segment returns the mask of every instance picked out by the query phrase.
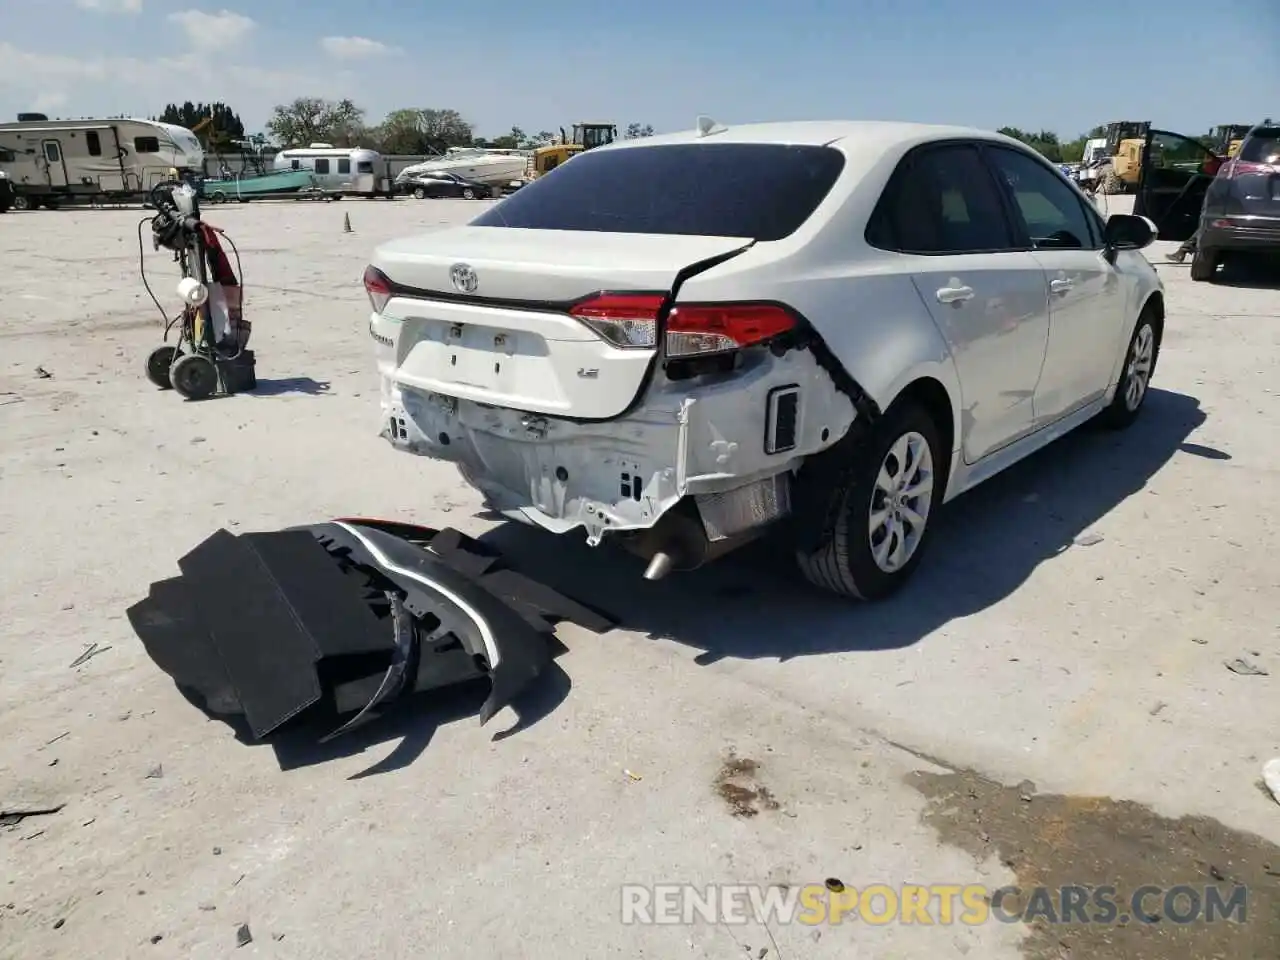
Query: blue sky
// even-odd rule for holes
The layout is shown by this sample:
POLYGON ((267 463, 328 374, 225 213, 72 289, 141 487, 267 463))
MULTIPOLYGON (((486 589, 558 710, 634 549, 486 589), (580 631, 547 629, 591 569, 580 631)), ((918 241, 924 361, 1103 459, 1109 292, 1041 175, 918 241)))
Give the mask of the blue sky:
POLYGON ((199 0, 45 0, 5 5, 0 43, 0 117, 10 121, 20 109, 65 116, 157 113, 168 100, 227 101, 252 129, 260 129, 275 104, 303 95, 352 98, 374 123, 391 108, 456 108, 485 136, 499 135, 514 124, 532 132, 586 119, 649 123, 660 131, 688 128, 700 112, 727 123, 776 119, 874 118, 1054 129, 1067 138, 1108 120, 1149 119, 1160 127, 1198 134, 1212 125, 1280 116, 1280 2, 1276 0, 1165 0, 1139 5, 1099 2, 912 0, 642 0, 632 4, 567 0, 488 0, 483 4, 419 4, 397 0, 220 0, 196 7, 199 0))

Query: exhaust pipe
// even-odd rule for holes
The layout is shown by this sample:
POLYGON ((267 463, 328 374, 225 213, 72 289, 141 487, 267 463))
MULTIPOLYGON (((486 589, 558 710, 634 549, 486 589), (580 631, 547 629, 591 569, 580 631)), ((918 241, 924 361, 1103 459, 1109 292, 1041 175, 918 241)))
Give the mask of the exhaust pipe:
POLYGON ((674 571, 691 571, 757 537, 762 530, 756 529, 744 534, 715 541, 709 540, 702 524, 696 515, 673 511, 663 516, 655 527, 623 541, 625 548, 648 562, 643 575, 645 580, 656 581, 664 578, 674 571))
POLYGON ((668 575, 674 567, 676 561, 670 554, 660 551, 652 557, 644 573, 644 579, 651 581, 657 581, 668 575))

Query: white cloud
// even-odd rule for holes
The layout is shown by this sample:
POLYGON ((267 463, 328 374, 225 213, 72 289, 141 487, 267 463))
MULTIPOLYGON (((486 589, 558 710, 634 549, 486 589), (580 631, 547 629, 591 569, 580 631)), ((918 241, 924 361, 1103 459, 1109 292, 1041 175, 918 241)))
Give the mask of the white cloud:
POLYGON ((372 39, 352 36, 348 37, 331 36, 320 39, 320 47, 332 57, 342 60, 352 60, 369 58, 397 53, 397 49, 372 39))
POLYGON ((143 5, 142 0, 76 0, 76 6, 83 10, 98 11, 109 13, 121 13, 136 14, 141 12, 143 5))
POLYGON ((66 104, 68 100, 68 96, 64 93, 56 91, 47 91, 36 96, 32 104, 33 109, 40 112, 51 111, 66 104))
POLYGON ((271 104, 285 102, 297 96, 335 97, 342 92, 332 76, 313 76, 284 69, 263 68, 232 59, 218 62, 199 52, 161 58, 73 56, 35 52, 0 41, 0 113, 7 115, 20 110, 41 109, 34 104, 42 100, 56 113, 64 101, 75 115, 152 115, 174 97, 156 86, 156 76, 179 76, 202 92, 202 99, 229 103, 250 125, 265 119, 271 104))
POLYGON ((167 19, 183 28, 192 47, 209 50, 219 50, 243 40, 257 25, 251 18, 225 9, 213 14, 193 9, 169 14, 167 19))

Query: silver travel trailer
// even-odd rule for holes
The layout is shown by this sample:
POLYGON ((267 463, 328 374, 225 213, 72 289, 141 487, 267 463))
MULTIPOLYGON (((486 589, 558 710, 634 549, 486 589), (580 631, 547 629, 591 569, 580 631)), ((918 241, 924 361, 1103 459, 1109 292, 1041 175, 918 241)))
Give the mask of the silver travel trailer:
POLYGON ((312 172, 317 183, 325 189, 349 195, 372 197, 394 197, 394 184, 389 174, 389 165, 377 151, 361 148, 336 148, 326 143, 313 143, 309 147, 286 149, 276 154, 272 165, 275 171, 303 170, 312 172))
POLYGON ((14 183, 16 208, 43 206, 53 208, 65 200, 81 197, 113 199, 144 196, 155 184, 170 179, 172 170, 201 172, 205 153, 197 137, 185 127, 135 118, 64 120, 49 120, 41 114, 20 114, 17 123, 0 123, 0 167, 14 183))

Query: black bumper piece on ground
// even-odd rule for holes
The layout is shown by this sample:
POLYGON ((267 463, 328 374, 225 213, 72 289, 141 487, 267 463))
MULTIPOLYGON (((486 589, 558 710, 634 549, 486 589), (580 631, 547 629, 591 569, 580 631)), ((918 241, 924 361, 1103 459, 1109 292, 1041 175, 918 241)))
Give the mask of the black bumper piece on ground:
POLYGON ((328 739, 371 720, 400 697, 488 676, 492 689, 479 714, 482 724, 513 699, 550 664, 553 625, 566 619, 600 634, 616 625, 611 618, 574 601, 506 566, 499 555, 459 532, 374 520, 337 520, 267 533, 235 535, 221 529, 179 560, 181 576, 152 584, 148 597, 128 609, 129 621, 155 663, 212 716, 243 717, 255 739, 261 739, 313 706, 324 705, 347 719, 328 739))

